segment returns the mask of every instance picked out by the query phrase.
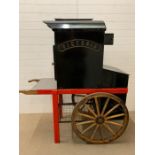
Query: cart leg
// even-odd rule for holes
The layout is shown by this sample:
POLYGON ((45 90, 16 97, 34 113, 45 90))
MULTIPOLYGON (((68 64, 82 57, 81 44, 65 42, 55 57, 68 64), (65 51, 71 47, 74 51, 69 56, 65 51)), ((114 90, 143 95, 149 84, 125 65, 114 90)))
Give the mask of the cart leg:
POLYGON ((58 102, 58 95, 57 94, 53 94, 53 119, 54 133, 54 139, 55 143, 59 143, 60 141, 59 126, 59 117, 58 102))
POLYGON ((61 93, 59 96, 59 114, 60 120, 63 116, 63 111, 62 110, 63 98, 61 93))

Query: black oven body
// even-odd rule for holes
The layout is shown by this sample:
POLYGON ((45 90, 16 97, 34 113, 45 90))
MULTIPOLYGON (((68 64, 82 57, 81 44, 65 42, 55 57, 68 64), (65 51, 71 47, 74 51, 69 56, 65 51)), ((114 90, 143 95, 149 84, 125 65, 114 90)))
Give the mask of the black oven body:
MULTIPOLYGON (((95 21, 91 19, 57 19, 54 21, 44 21, 54 32, 54 44, 53 49, 54 63, 55 78, 57 81, 57 88, 98 88, 114 88, 121 87, 126 88, 128 85, 128 81, 129 75, 111 67, 103 66, 104 49, 104 45, 112 45, 113 43, 114 34, 109 34, 105 33, 106 29, 106 25, 105 25, 104 21, 95 21)), ((125 101, 126 95, 122 95, 121 97, 125 101)))

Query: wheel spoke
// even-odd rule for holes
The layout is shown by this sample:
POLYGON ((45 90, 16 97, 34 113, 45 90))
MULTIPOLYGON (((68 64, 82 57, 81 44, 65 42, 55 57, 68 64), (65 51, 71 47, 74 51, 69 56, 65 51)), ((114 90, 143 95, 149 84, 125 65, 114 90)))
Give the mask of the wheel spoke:
POLYGON ((103 125, 105 128, 106 129, 113 135, 115 135, 115 133, 112 129, 108 124, 103 124, 103 125))
POLYGON ((121 116, 125 116, 125 113, 121 113, 121 114, 112 115, 105 118, 107 120, 114 118, 121 117, 121 116))
POLYGON ((96 114, 90 106, 85 104, 88 110, 96 117, 98 116, 96 114))
POLYGON ((94 97, 96 106, 98 116, 99 114, 100 116, 99 104, 97 98, 98 97, 94 97))
POLYGON ((118 126, 122 127, 124 125, 116 122, 110 121, 105 121, 105 123, 110 124, 117 126, 118 126))
POLYGON ((93 138, 94 137, 96 132, 99 127, 99 125, 96 125, 95 129, 92 134, 91 137, 92 140, 93 138))
POLYGON ((103 115, 106 109, 110 99, 111 98, 107 98, 103 108, 101 114, 102 115, 103 115))
POLYGON ((77 125, 81 125, 93 123, 96 121, 93 120, 90 120, 86 121, 82 121, 75 124, 77 125))
POLYGON ((108 115, 114 110, 121 105, 118 104, 116 105, 104 114, 105 117, 108 115))
POLYGON ((84 113, 79 112, 78 111, 78 115, 88 118, 92 119, 96 119, 92 116, 84 113))
POLYGON ((101 137, 102 141, 104 138, 102 130, 103 126, 100 126, 99 130, 101 137))
POLYGON ((97 124, 95 123, 92 124, 85 129, 81 132, 83 134, 92 128, 97 124))

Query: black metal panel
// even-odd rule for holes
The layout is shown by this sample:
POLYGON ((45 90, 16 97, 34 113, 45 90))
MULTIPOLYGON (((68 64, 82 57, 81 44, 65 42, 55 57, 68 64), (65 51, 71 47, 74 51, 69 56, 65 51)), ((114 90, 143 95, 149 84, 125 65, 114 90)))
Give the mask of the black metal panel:
POLYGON ((124 73, 119 70, 115 68, 109 67, 112 69, 108 69, 107 67, 102 70, 102 75, 100 79, 101 83, 100 84, 101 87, 108 88, 126 88, 128 87, 128 83, 129 75, 125 73, 124 73))
MULTIPOLYGON (((108 69, 107 68, 102 70, 102 76, 100 78, 100 87, 103 88, 127 88, 128 86, 129 75, 125 73, 123 73, 117 69, 116 71, 116 68, 109 67, 111 68, 110 70, 108 69)), ((121 98, 124 102, 125 104, 126 100, 126 96, 128 95, 124 94, 114 94, 117 96, 121 98)))
POLYGON ((67 29, 67 31, 57 31, 55 32, 56 36, 55 39, 56 44, 54 47, 54 51, 55 71, 55 75, 57 80, 58 88, 94 88, 98 86, 99 84, 99 79, 102 73, 103 59, 103 51, 104 31, 102 31, 98 32, 90 30, 84 31, 78 30, 74 31, 69 30, 70 34, 67 29))
POLYGON ((103 29, 61 29, 53 31, 55 32, 55 44, 57 44, 67 41, 75 39, 81 39, 90 40, 101 44, 101 46, 104 46, 104 36, 105 30, 103 29))

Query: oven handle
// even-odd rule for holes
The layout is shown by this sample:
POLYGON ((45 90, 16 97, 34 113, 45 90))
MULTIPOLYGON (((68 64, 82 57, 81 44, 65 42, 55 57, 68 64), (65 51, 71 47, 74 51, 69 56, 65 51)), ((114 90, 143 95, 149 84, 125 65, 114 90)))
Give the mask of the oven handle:
POLYGON ((104 38, 104 45, 113 45, 114 43, 114 34, 112 33, 105 33, 104 38))

